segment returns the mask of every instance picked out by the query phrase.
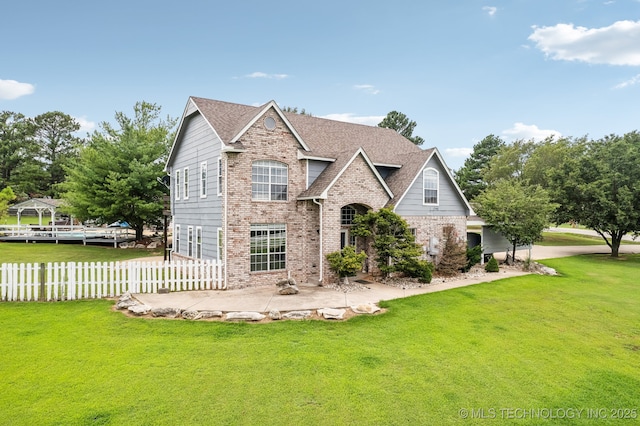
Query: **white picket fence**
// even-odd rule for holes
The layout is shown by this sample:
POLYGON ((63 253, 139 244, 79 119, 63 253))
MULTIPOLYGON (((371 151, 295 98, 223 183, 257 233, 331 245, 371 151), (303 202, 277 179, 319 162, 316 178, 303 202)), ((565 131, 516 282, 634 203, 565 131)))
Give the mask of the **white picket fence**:
POLYGON ((0 263, 0 301, 31 301, 44 300, 49 301, 115 297, 127 293, 157 293, 160 288, 176 291, 215 289, 225 289, 221 262, 214 260, 197 261, 143 262, 136 261, 124 262, 69 262, 40 264, 36 263, 0 263))

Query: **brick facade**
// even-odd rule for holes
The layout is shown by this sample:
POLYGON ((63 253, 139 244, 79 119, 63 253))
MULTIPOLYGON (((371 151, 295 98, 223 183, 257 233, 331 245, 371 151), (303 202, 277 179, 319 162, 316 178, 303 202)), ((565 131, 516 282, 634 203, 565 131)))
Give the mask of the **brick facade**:
POLYGON ((436 263, 439 261, 443 245, 443 227, 453 225, 460 241, 466 241, 467 219, 465 216, 409 216, 404 217, 410 228, 416 229, 416 243, 426 248, 423 258, 436 263), (430 246, 430 241, 431 237, 436 237, 440 242, 439 246, 440 252, 437 256, 430 256, 428 253, 430 246))

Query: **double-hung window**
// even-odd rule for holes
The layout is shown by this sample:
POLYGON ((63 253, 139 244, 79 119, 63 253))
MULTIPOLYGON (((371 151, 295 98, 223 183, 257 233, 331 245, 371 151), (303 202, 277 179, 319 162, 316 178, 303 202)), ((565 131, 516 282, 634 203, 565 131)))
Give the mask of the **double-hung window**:
POLYGON ((195 248, 195 257, 198 259, 202 259, 202 227, 196 227, 195 248))
POLYGON ((189 196, 189 168, 185 166, 184 170, 183 183, 183 188, 184 190, 183 195, 183 199, 187 200, 189 196))
POLYGON ((276 161, 262 160, 253 162, 252 169, 252 200, 271 201, 286 201, 288 189, 288 169, 286 164, 276 161))
POLYGON ((175 196, 175 200, 179 200, 180 198, 181 184, 181 171, 176 169, 175 174, 175 181, 174 188, 175 196))
POLYGON ((205 161, 200 164, 200 180, 199 178, 200 186, 200 198, 206 198, 207 196, 207 162, 205 161))
POLYGON ((193 231, 194 231, 193 226, 188 226, 187 241, 187 254, 189 257, 193 257, 194 238, 193 231))
POLYGON ((181 249, 180 245, 181 241, 180 234, 180 225, 176 224, 174 227, 174 233, 173 238, 174 242, 173 247, 173 252, 176 253, 180 253, 180 249, 181 249))
POLYGON ((439 201, 438 192, 439 194, 439 178, 438 171, 432 168, 428 168, 423 171, 423 205, 437 205, 439 201))
POLYGON ((284 224, 252 224, 250 228, 250 268, 251 272, 282 270, 286 268, 286 228, 284 224))

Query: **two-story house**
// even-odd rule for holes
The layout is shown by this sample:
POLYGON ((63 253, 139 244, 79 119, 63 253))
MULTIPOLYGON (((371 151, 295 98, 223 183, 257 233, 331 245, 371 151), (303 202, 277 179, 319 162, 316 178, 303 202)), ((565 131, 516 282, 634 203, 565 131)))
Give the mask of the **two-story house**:
MULTIPOLYGON (((223 261, 226 287, 233 288, 269 284, 290 277, 300 282, 321 283, 335 279, 328 267, 325 255, 349 244, 371 251, 370 244, 350 234, 350 226, 356 214, 389 206, 407 221, 427 256, 437 254, 436 243, 445 225, 453 225, 461 239, 466 239, 466 221, 472 209, 455 182, 437 149, 423 150, 391 129, 348 123, 284 112, 272 101, 257 107, 192 97, 187 102, 166 167, 171 179, 173 225, 173 258, 202 259, 218 259, 223 261)), ((374 269, 374 255, 368 252, 367 268, 374 269)))

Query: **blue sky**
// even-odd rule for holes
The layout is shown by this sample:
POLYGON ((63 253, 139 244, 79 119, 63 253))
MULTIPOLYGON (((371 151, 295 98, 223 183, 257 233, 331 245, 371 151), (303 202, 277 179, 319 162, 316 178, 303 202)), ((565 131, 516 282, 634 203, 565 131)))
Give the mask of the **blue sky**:
POLYGON ((450 168, 459 168, 475 143, 492 133, 506 140, 542 138, 550 134, 598 138, 611 133, 622 134, 640 128, 640 0, 493 0, 300 1, 163 1, 113 0, 105 2, 24 0, 1 3, 0 108, 31 116, 57 109, 75 117, 83 124, 83 136, 104 121, 112 122, 116 110, 131 115, 134 103, 143 100, 161 105, 163 113, 179 118, 190 95, 252 105, 274 100, 281 106, 300 107, 317 116, 375 125, 391 110, 400 111, 419 124, 414 133, 426 139, 425 147, 438 146, 450 168))

